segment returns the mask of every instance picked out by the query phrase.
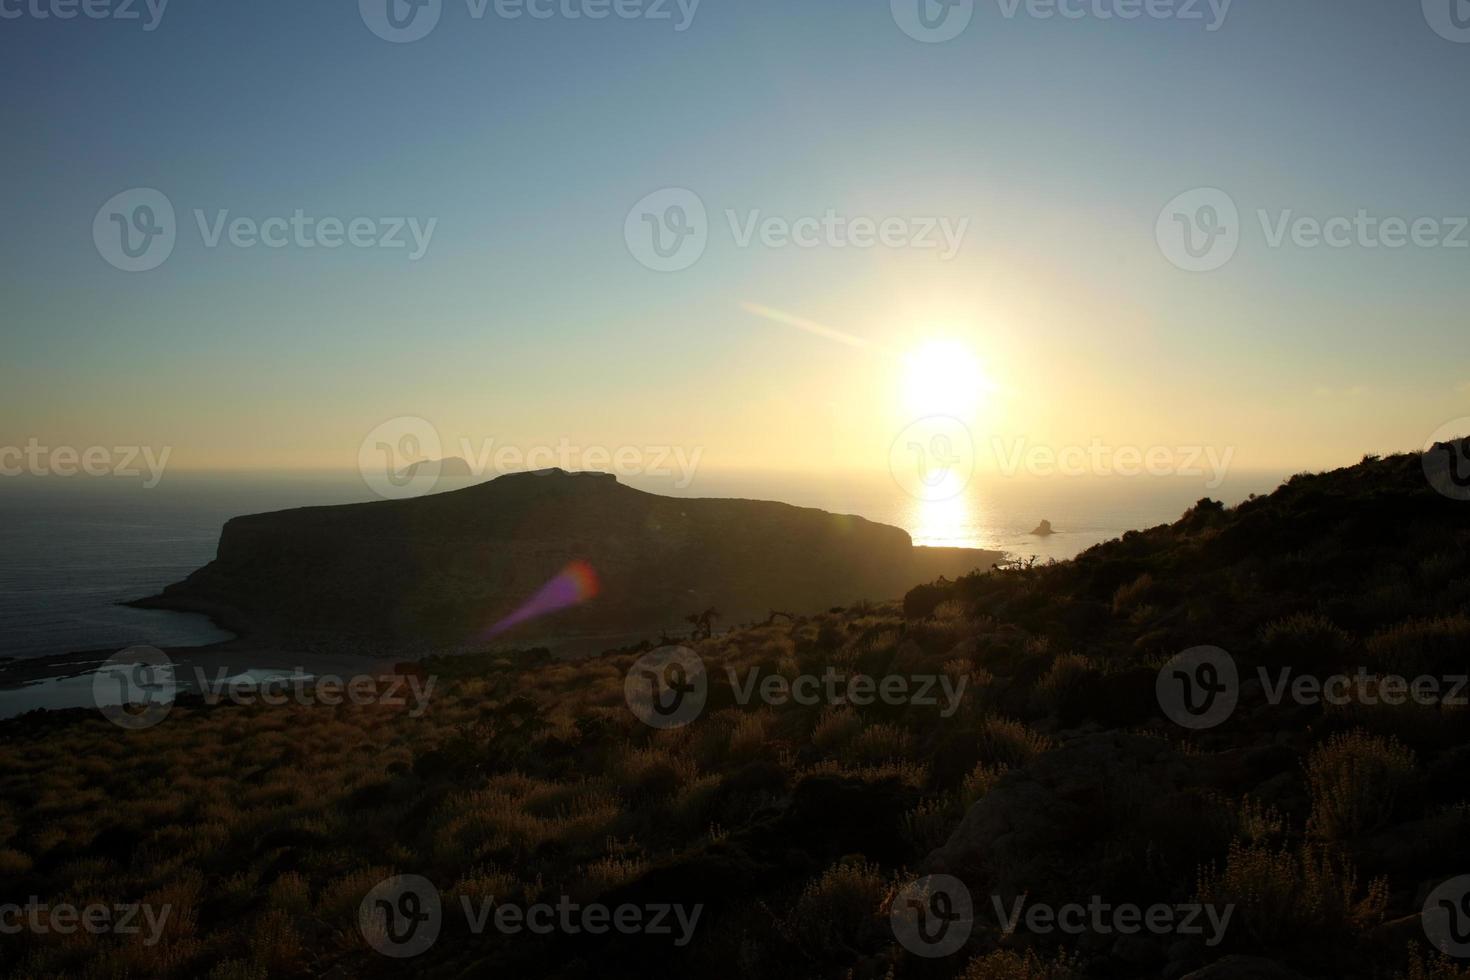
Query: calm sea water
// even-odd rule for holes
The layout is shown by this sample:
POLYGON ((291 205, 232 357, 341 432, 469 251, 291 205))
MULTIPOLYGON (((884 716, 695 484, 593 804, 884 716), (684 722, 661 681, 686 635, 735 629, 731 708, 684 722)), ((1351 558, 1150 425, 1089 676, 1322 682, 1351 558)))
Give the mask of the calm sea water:
MULTIPOLYGON (((156 488, 117 478, 0 480, 0 656, 26 657, 145 644, 165 647, 207 644, 229 638, 201 616, 126 608, 117 603, 152 594, 213 559, 222 523, 232 516, 306 506, 375 500, 356 474, 167 475, 156 488)), ((1276 473, 1235 474, 1221 487, 1207 490, 1201 478, 1070 478, 977 481, 962 497, 940 503, 917 502, 885 476, 798 476, 765 474, 701 474, 690 488, 678 489, 664 481, 628 479, 640 489, 680 496, 729 496, 776 500, 861 516, 907 529, 918 544, 991 548, 1021 556, 1064 559, 1127 530, 1173 521, 1199 497, 1210 496, 1234 504, 1253 492, 1269 492, 1283 476, 1276 473), (1029 534, 1042 519, 1050 520, 1058 533, 1044 538, 1029 534)), ((441 491, 477 482, 461 480, 441 483, 441 491)))

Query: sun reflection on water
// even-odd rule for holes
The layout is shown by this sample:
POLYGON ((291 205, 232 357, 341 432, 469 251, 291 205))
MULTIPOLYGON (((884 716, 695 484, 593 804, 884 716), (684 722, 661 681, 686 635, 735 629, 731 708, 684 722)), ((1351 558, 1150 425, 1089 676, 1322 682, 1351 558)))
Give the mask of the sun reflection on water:
POLYGON ((983 504, 969 493, 962 493, 947 500, 929 501, 910 498, 903 524, 909 531, 915 545, 930 546, 979 548, 983 546, 979 538, 980 517, 983 504))

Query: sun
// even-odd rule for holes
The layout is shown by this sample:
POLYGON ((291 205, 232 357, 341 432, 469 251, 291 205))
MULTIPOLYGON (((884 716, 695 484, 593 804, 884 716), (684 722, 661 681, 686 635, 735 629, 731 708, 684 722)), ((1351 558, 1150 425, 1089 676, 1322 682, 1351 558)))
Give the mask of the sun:
POLYGON ((974 352, 962 342, 953 340, 931 340, 904 356, 903 395, 905 412, 910 416, 947 415, 964 420, 972 419, 993 387, 974 352))

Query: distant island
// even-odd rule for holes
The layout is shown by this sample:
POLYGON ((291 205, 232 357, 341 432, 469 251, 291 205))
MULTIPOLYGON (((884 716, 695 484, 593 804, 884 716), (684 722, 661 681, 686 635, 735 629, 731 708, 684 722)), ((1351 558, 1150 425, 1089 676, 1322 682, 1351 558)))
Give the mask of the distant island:
POLYGON ((300 509, 234 518, 224 526, 215 561, 136 606, 204 613, 247 639, 308 649, 402 655, 481 647, 489 627, 502 621, 573 562, 585 563, 599 580, 596 598, 516 627, 509 639, 557 646, 686 628, 688 616, 716 609, 721 624, 763 621, 774 611, 805 615, 863 600, 897 599, 917 583, 988 569, 1004 557, 999 551, 915 547, 906 531, 863 519, 756 499, 669 498, 629 488, 608 474, 554 470, 508 475, 456 491, 403 500, 300 509))
POLYGON ((1037 536, 1049 536, 1055 533, 1050 521, 1043 519, 1035 529, 1030 533, 1037 536))

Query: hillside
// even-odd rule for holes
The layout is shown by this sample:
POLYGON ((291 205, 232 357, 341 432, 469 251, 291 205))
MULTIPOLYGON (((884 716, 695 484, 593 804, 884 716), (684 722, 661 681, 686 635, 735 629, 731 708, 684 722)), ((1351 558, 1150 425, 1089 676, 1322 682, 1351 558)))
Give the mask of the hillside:
MULTIPOLYGON (((1172 524, 1129 534, 1064 563, 973 575, 910 589, 901 603, 862 604, 687 642, 708 673, 706 701, 685 726, 663 731, 640 722, 624 689, 648 645, 566 664, 527 650, 431 659, 408 668, 440 682, 428 711, 418 715, 391 706, 177 706, 159 726, 129 733, 82 712, 0 725, 2 901, 69 894, 171 901, 179 910, 156 947, 117 942, 95 975, 272 976, 434 976, 1079 979, 1083 978, 1452 980, 1469 976, 1465 962, 1434 954, 1421 910, 1442 884, 1470 870, 1470 711, 1452 699, 1386 704, 1387 679, 1465 675, 1470 631, 1470 506, 1433 492, 1415 455, 1401 455, 1292 481, 1233 509, 1205 499, 1172 524), (695 904, 702 910, 688 945, 651 935, 472 932, 458 903, 523 904, 562 900, 612 905, 695 904), (444 900, 439 938, 413 961, 390 959, 367 947, 356 921, 360 902, 393 875, 422 875, 444 900), (1029 918, 1008 935, 994 908, 1094 902, 1229 909, 1221 933, 1037 929, 1029 918), (863 705, 747 700, 749 671, 790 680, 831 671, 877 678, 939 676, 958 697, 863 705), (969 932, 947 956, 915 956, 891 923, 916 875, 950 874, 974 897, 969 932), (1239 674, 1229 714, 1199 728, 1181 724, 1168 695, 1181 651, 1220 647, 1239 674), (1279 674, 1360 677, 1340 704, 1270 698, 1279 674)), ((87 955, 80 944, 0 935, 2 960, 24 977, 77 971, 87 955)))

